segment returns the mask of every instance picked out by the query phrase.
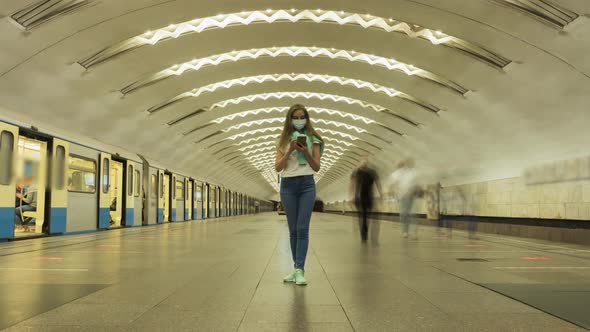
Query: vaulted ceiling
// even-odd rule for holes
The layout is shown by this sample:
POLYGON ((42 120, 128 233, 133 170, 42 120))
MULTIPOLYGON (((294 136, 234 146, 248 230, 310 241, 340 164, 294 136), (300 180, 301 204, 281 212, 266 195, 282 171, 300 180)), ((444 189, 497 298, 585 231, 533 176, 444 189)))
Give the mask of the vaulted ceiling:
POLYGON ((275 143, 287 108, 296 102, 309 106, 314 123, 328 143, 318 179, 319 195, 327 201, 345 197, 349 174, 363 154, 369 153, 382 172, 390 171, 395 161, 412 155, 424 173, 448 183, 469 182, 520 175, 522 168, 543 161, 581 155, 589 142, 590 58, 590 2, 583 0, 415 0, 265 1, 151 0, 99 1, 71 0, 3 0, 0 4, 0 109, 27 117, 40 128, 47 124, 141 153, 169 166, 262 198, 276 198, 276 173, 272 170, 275 143))

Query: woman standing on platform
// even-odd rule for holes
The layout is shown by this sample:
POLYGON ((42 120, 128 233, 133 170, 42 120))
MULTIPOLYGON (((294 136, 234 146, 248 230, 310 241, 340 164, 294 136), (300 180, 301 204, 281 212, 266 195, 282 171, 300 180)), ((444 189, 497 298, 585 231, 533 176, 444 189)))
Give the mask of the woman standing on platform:
POLYGON ((281 201, 286 213, 288 224, 292 257, 294 264, 294 271, 284 278, 284 282, 294 282, 298 285, 307 285, 304 273, 304 267, 308 248, 310 220, 315 201, 316 194, 314 177, 314 173, 320 170, 320 160, 323 150, 324 142, 313 127, 307 110, 304 105, 296 104, 291 107, 287 113, 283 131, 278 141, 275 168, 277 172, 281 172, 281 182, 280 193, 281 201))

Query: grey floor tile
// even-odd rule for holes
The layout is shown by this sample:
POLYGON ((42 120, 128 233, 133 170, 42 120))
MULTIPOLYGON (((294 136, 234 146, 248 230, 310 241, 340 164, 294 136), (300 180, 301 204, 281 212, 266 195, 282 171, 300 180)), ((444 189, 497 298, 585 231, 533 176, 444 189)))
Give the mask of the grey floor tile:
POLYGON ((494 293, 451 292, 420 292, 426 299, 439 308, 444 311, 451 314, 464 313, 464 314, 475 313, 540 313, 540 311, 529 306, 501 295, 494 293))
POLYGON ((473 314, 466 314, 452 315, 453 319, 463 322, 465 326, 471 330, 484 331, 508 331, 523 332, 527 331, 544 332, 550 332, 554 331, 565 332, 587 331, 583 329, 560 319, 544 314, 499 314, 483 313, 473 314))
POLYGON ((96 326, 109 326, 107 325, 122 326, 127 325, 133 321, 151 308, 150 306, 142 305, 120 304, 92 304, 70 303, 32 318, 23 322, 23 325, 43 325, 47 326, 54 325, 96 326))
POLYGON ((236 331, 244 315, 244 311, 216 310, 212 309, 192 310, 185 310, 178 308, 165 305, 161 305, 153 308, 134 321, 129 327, 140 330, 177 331, 236 331))
POLYGON ((350 332, 354 331, 352 327, 349 323, 304 323, 300 324, 290 323, 247 323, 241 325, 238 330, 240 332, 317 332, 350 332))
POLYGON ((346 323, 348 320, 341 306, 331 306, 312 305, 292 306, 262 305, 250 305, 247 311, 243 322, 247 324, 250 323, 260 324, 271 323, 290 323, 294 324, 303 323, 346 323))

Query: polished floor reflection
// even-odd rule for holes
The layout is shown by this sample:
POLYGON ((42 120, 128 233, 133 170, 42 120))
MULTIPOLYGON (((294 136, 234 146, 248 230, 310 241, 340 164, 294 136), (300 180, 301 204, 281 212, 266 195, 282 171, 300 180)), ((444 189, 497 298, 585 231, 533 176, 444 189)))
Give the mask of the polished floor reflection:
POLYGON ((13 331, 392 331, 581 331, 590 326, 585 314, 590 292, 590 248, 586 247, 493 235, 479 234, 477 240, 470 240, 465 232, 455 231, 452 237, 442 236, 434 228, 420 227, 417 239, 401 237, 399 223, 380 221, 378 232, 365 243, 361 243, 356 220, 351 217, 316 213, 312 220, 310 248, 306 270, 309 285, 305 287, 282 283, 282 278, 291 268, 285 217, 270 213, 260 215, 129 229, 120 229, 90 234, 47 238, 0 244, 0 327, 13 331))

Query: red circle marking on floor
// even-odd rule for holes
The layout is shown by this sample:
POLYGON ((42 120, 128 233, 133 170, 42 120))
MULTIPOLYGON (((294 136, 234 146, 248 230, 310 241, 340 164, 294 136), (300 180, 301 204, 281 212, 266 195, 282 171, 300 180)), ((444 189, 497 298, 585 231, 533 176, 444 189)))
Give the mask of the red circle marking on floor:
POLYGON ((63 257, 61 256, 46 256, 42 257, 34 257, 33 260, 42 261, 59 260, 63 260, 63 257))
POLYGON ((526 260, 547 261, 552 260, 553 260, 553 258, 544 256, 522 256, 521 259, 526 260))
POLYGON ((468 247, 488 247, 488 245, 482 244, 466 244, 463 246, 468 247))

